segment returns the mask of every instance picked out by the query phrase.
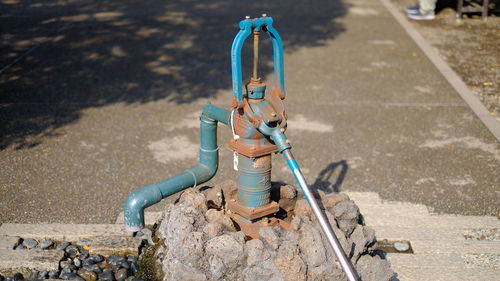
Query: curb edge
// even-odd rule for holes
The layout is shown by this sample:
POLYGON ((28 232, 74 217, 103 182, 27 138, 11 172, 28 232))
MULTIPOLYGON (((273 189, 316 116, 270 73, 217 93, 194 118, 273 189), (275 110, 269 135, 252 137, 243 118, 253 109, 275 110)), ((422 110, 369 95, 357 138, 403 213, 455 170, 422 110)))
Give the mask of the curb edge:
POLYGON ((479 99, 476 97, 462 80, 442 58, 435 52, 431 46, 412 25, 389 0, 379 0, 391 14, 394 18, 413 40, 427 57, 467 104, 481 121, 499 142, 500 140, 500 122, 493 117, 479 99))

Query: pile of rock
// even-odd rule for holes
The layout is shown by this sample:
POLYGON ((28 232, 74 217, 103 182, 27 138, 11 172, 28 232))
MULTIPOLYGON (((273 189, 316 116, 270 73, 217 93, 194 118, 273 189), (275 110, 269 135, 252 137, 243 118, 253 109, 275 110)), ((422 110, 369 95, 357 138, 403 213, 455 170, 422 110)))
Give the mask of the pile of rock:
MULTIPOLYGON (((225 201, 233 200, 236 192, 236 183, 226 182, 212 188, 202 190, 188 189, 181 196, 177 203, 167 205, 158 233, 162 243, 155 254, 166 280, 253 280, 347 280, 315 218, 310 212, 306 200, 296 197, 289 185, 275 185, 272 195, 287 212, 287 219, 291 226, 289 230, 279 227, 265 227, 260 229, 260 239, 250 239, 234 225, 225 208, 225 201)), ((325 212, 343 248, 355 266, 362 280, 393 280, 395 276, 387 260, 380 257, 375 250, 376 242, 374 231, 363 224, 358 208, 347 196, 338 194, 320 194, 325 212)))

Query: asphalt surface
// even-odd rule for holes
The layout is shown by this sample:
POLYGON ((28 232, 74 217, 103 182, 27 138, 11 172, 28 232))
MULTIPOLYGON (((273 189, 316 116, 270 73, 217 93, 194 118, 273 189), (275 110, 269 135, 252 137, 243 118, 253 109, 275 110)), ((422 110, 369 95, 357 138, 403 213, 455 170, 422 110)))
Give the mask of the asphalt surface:
MULTIPOLYGON (((197 115, 207 101, 228 108, 231 103, 230 46, 237 31, 237 22, 246 15, 257 16, 264 12, 275 18, 275 26, 284 38, 287 92, 286 107, 290 119, 287 133, 292 143, 294 152, 311 186, 331 191, 375 191, 384 199, 426 204, 436 212, 467 215, 500 215, 500 145, 379 1, 349 0, 345 1, 252 1, 251 5, 227 1, 60 1, 28 2, 5 1, 1 3, 0 78, 0 222, 16 222, 113 223, 125 199, 136 188, 171 177, 197 163, 198 138, 197 115)), ((219 173, 207 185, 238 177, 232 169, 232 154, 226 145, 231 137, 229 128, 219 128, 220 160, 219 173)), ((262 45, 261 76, 272 85, 271 49, 268 42, 262 45)), ((273 159, 273 179, 292 183, 293 179, 280 155, 273 159)), ((245 78, 250 72, 251 52, 249 48, 244 51, 245 78)), ((161 210, 162 203, 147 210, 161 210)))

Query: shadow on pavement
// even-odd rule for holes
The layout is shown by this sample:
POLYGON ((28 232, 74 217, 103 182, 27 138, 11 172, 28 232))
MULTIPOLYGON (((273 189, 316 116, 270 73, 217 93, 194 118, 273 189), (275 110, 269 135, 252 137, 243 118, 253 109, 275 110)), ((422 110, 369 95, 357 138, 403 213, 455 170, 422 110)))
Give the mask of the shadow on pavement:
MULTIPOLYGON (((342 160, 337 162, 333 162, 327 165, 318 175, 315 181, 311 186, 316 194, 318 190, 322 190, 325 194, 338 193, 340 192, 340 188, 345 178, 349 168, 349 166, 346 160, 342 160), (332 176, 336 175, 336 177, 332 176)), ((319 194, 317 194, 317 195, 319 199, 319 194)))
MULTIPOLYGON (((180 104, 192 102, 201 97, 210 97, 216 95, 218 90, 229 89, 231 85, 230 66, 230 49, 232 41, 238 30, 237 23, 247 15, 255 17, 264 12, 275 18, 275 26, 282 35, 286 52, 291 52, 299 47, 320 45, 344 31, 343 25, 334 21, 346 13, 346 5, 339 1, 254 1, 250 4, 237 1, 106 1, 72 0, 32 1, 0 0, 0 90, 0 151, 9 147, 20 149, 32 147, 41 143, 45 137, 56 136, 58 128, 79 120, 84 109, 122 102, 128 104, 149 102, 164 99, 180 104)), ((270 40, 264 40, 261 62, 272 62, 270 40)), ((261 63, 260 72, 263 77, 272 71, 272 63, 261 63)), ((252 66, 249 61, 244 61, 244 78, 252 66)), ((250 49, 246 48, 243 53, 250 59, 250 49)))

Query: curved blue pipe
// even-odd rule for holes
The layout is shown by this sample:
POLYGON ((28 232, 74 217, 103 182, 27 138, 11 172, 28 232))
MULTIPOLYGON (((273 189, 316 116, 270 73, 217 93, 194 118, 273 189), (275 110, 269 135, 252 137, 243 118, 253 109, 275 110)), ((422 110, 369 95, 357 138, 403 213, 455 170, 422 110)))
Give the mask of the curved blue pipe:
POLYGON ((136 232, 144 228, 144 209, 159 202, 166 197, 184 189, 201 184, 209 180, 216 174, 218 167, 217 125, 218 121, 228 125, 230 121, 230 111, 219 108, 207 103, 200 118, 200 163, 196 166, 189 169, 178 175, 158 183, 146 186, 139 189, 130 194, 124 205, 124 221, 126 229, 131 232, 136 232))

